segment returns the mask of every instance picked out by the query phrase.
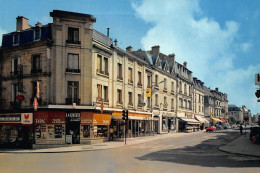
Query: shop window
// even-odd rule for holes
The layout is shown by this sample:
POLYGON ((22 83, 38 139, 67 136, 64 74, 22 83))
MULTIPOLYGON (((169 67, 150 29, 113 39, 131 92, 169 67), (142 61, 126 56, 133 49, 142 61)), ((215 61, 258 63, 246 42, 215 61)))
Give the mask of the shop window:
POLYGON ((62 125, 55 125, 54 128, 55 132, 54 130, 55 134, 54 133, 55 137, 56 138, 62 138, 62 133, 63 129, 62 131, 62 125))
POLYGON ((90 132, 91 130, 90 125, 84 125, 83 128, 83 137, 86 138, 90 138, 90 132))
POLYGON ((33 74, 37 73, 41 73, 42 72, 41 67, 40 59, 41 61, 40 55, 33 55, 32 58, 32 68, 31 73, 33 74))
POLYGON ((68 40, 65 42, 75 44, 80 44, 79 37, 79 28, 68 27, 68 40))
POLYGON ((97 125, 97 137, 108 137, 108 127, 107 126, 103 126, 99 125, 98 127, 97 125))
POLYGON ((79 55, 77 54, 69 54, 71 53, 68 54, 67 65, 66 72, 69 72, 80 73, 79 64, 79 55))

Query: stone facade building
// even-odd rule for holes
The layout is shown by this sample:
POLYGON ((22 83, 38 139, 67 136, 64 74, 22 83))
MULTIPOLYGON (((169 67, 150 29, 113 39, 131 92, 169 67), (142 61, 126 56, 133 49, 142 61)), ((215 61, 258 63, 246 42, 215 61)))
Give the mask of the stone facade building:
POLYGON ((160 46, 153 46, 149 51, 138 50, 134 52, 131 45, 124 50, 117 46, 117 41, 112 42, 109 32, 105 35, 95 30, 93 26, 96 20, 92 15, 55 10, 49 14, 53 19, 53 23, 45 25, 38 23, 34 26, 29 25, 27 18, 21 16, 17 17, 17 31, 3 35, 2 46, 0 50, 1 65, 0 88, 0 106, 1 110, 0 117, 0 144, 10 144, 14 139, 23 146, 41 147, 45 145, 57 145, 102 142, 110 138, 119 139, 123 138, 125 133, 125 122, 122 118, 123 109, 128 111, 128 118, 126 132, 126 137, 134 137, 181 131, 188 132, 197 131, 205 120, 203 116, 211 115, 209 112, 214 112, 216 117, 221 117, 221 98, 214 95, 219 95, 218 91, 214 92, 209 90, 210 95, 203 93, 203 82, 192 77, 192 73, 187 67, 187 61, 182 64, 175 61, 175 54, 166 55, 160 52, 160 46), (206 96, 213 100, 213 109, 207 109, 206 102, 206 96))

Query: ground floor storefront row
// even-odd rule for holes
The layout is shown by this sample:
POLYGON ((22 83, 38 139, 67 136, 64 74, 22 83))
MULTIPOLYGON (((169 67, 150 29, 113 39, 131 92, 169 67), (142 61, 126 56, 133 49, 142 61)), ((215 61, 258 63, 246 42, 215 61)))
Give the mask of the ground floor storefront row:
POLYGON ((110 140, 124 137, 125 129, 125 123, 127 124, 126 137, 138 137, 152 135, 158 132, 158 120, 153 120, 151 114, 129 112, 129 121, 122 120, 122 111, 107 111, 102 113, 98 110, 72 110, 63 111, 59 110, 40 110, 28 113, 12 113, 0 114, 0 147, 29 148, 35 148, 54 145, 79 144, 85 144, 98 143, 110 140))

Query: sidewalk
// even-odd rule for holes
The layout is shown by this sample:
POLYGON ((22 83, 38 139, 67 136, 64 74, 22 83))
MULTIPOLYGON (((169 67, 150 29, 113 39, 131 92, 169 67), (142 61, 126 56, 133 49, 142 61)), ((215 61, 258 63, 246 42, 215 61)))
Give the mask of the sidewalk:
POLYGON ((240 137, 231 142, 224 146, 220 147, 219 146, 219 150, 230 153, 235 154, 260 157, 260 145, 258 144, 254 144, 250 141, 249 137, 249 133, 247 131, 247 136, 243 135, 240 137))
POLYGON ((117 148, 130 146, 131 145, 139 144, 143 143, 162 139, 173 138, 178 138, 178 137, 190 135, 205 132, 203 131, 198 131, 200 132, 188 133, 175 133, 163 134, 159 134, 154 136, 150 136, 135 138, 127 138, 126 146, 124 141, 111 141, 97 144, 87 145, 74 145, 63 147, 55 148, 35 149, 21 149, 17 150, 13 149, 0 150, 0 153, 12 153, 16 154, 23 153, 55 153, 72 152, 89 151, 100 150, 117 148))

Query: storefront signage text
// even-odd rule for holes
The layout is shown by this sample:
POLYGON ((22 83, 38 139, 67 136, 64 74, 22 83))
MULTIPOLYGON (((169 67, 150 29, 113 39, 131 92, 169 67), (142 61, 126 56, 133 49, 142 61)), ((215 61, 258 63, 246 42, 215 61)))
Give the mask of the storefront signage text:
POLYGON ((21 116, 19 115, 0 115, 0 122, 20 122, 21 120, 21 116))

